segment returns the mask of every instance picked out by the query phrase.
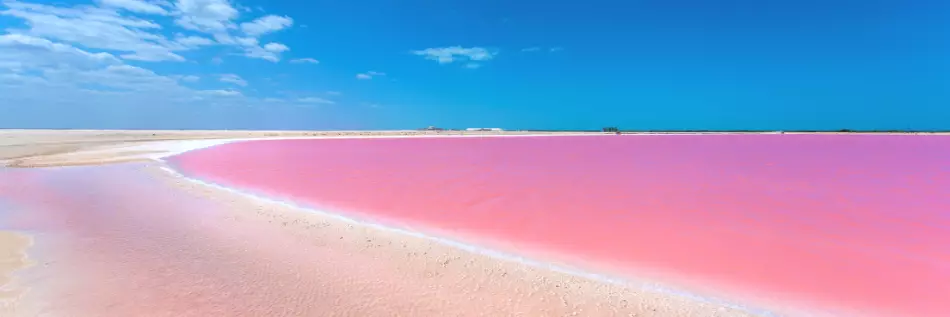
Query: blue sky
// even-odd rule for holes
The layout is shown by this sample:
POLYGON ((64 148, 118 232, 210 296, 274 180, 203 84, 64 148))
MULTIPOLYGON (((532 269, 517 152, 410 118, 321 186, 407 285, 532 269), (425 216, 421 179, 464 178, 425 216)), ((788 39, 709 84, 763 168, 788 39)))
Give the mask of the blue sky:
POLYGON ((362 129, 405 129, 434 125, 446 127, 499 127, 511 129, 596 129, 607 125, 631 129, 878 129, 950 130, 950 2, 917 0, 763 1, 741 0, 705 1, 666 0, 614 1, 330 1, 126 0, 0 1, 0 127, 51 128, 362 129))

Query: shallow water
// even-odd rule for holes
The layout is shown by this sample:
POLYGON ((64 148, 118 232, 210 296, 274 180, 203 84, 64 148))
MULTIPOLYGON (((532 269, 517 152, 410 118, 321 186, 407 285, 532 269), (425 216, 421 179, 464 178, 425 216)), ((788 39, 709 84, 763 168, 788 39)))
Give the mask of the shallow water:
POLYGON ((180 179, 163 174, 156 164, 126 164, 109 166, 42 169, 0 170, 1 228, 30 234, 35 242, 28 255, 36 265, 18 273, 18 283, 29 287, 18 315, 31 316, 275 316, 563 316, 581 312, 592 315, 685 316, 747 316, 743 312, 693 303, 686 299, 651 295, 617 286, 584 280, 474 255, 422 239, 386 232, 274 205, 260 205, 243 196, 226 194, 198 185, 183 185, 180 179))
MULTIPOLYGON (((31 257, 41 261, 38 266, 20 274, 21 284, 31 286, 29 302, 41 316, 301 316, 350 315, 380 316, 394 312, 417 312, 432 316, 434 311, 478 311, 474 304, 454 299, 452 307, 446 306, 447 297, 432 292, 445 292, 446 285, 409 282, 388 263, 344 250, 316 246, 275 227, 247 218, 235 218, 234 212, 213 201, 185 193, 142 172, 139 164, 117 166, 68 168, 45 170, 0 170, 0 196, 10 208, 5 211, 4 227, 33 234, 37 243, 30 251, 31 257)), ((472 293, 459 293, 459 298, 472 293)))
POLYGON ((0 197, 16 206, 8 216, 7 224, 35 235, 37 244, 30 251, 32 256, 43 261, 40 266, 24 273, 23 283, 32 287, 31 292, 42 315, 60 316, 144 316, 271 315, 290 315, 311 312, 317 307, 293 304, 302 296, 315 293, 316 285, 301 283, 297 278, 305 268, 284 264, 278 272, 268 264, 284 258, 274 246, 291 245, 279 235, 267 236, 267 229, 224 225, 219 221, 224 211, 205 201, 183 194, 146 177, 127 166, 46 170, 21 170, 3 173, 4 182, 0 182, 0 197))
POLYGON ((190 152, 169 160, 181 171, 199 178, 388 223, 418 227, 511 250, 540 254, 621 272, 647 273, 704 291, 734 293, 764 301, 787 302, 816 309, 862 311, 864 315, 907 316, 940 316, 950 309, 950 266, 950 138, 942 136, 852 135, 677 135, 659 136, 453 138, 246 141, 190 152))

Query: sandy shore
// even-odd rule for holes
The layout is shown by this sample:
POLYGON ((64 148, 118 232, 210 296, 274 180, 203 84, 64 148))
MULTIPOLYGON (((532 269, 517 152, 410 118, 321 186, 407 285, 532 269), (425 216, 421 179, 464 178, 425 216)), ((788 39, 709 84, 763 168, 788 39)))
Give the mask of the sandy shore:
POLYGON ((27 257, 26 251, 32 243, 31 237, 19 233, 4 231, 0 231, 0 315, 5 316, 13 316, 19 313, 18 306, 20 298, 25 291, 25 286, 15 283, 13 273, 27 267, 32 264, 27 257))
MULTIPOLYGON (((593 280, 455 247, 427 238, 355 223, 331 216, 258 199, 194 182, 169 173, 153 158, 185 149, 190 146, 175 140, 206 140, 189 145, 201 146, 227 139, 290 137, 350 137, 427 135, 445 135, 412 131, 398 132, 142 131, 96 131, 0 130, 0 162, 10 167, 44 167, 99 164, 116 162, 145 161, 142 171, 179 192, 223 206, 229 212, 213 222, 231 232, 265 230, 272 232, 275 240, 285 239, 299 245, 301 249, 332 256, 335 260, 320 259, 305 271, 308 276, 274 276, 279 283, 301 279, 333 289, 332 294, 302 294, 338 311, 330 312, 302 308, 292 315, 428 316, 753 316, 751 312, 700 301, 660 291, 593 280)), ((23 253, 31 238, 20 234, 0 231, 0 275, 4 276, 27 265, 23 253)), ((287 270, 294 273, 292 262, 302 258, 265 249, 277 261, 285 261, 287 270)), ((110 302, 107 297, 88 299, 102 307, 126 307, 128 303, 110 302)), ((4 288, 0 299, 17 299, 19 290, 4 288)), ((67 307, 59 307, 52 315, 71 315, 67 307)), ((105 315, 117 315, 135 310, 122 311, 116 308, 105 315)), ((0 310, 0 315, 15 315, 16 310, 0 310)), ((521 133, 486 133, 490 135, 508 135, 521 133)))
POLYGON ((185 131, 165 130, 158 131, 142 130, 0 130, 0 166, 15 167, 45 167, 89 165, 149 160, 180 148, 175 141, 186 140, 195 141, 202 140, 213 143, 222 140, 270 138, 324 138, 371 137, 402 137, 473 136, 542 135, 598 135, 602 133, 565 133, 561 132, 477 131, 337 131, 212 131, 190 130, 185 131))
MULTIPOLYGON (((191 194, 223 204, 233 212, 229 221, 254 223, 258 226, 270 226, 292 235, 295 239, 342 254, 358 254, 393 275, 387 277, 405 284, 392 286, 406 292, 399 298, 390 298, 394 302, 424 301, 428 307, 440 307, 423 315, 481 316, 754 316, 749 312, 698 301, 657 290, 644 289, 594 280, 451 246, 422 235, 408 235, 401 232, 353 222, 342 218, 298 208, 279 202, 258 199, 187 180, 165 170, 150 168, 150 172, 162 180, 191 194), (416 287, 439 290, 428 294, 426 300, 411 291, 416 287)), ((379 307, 367 307, 356 304, 358 315, 414 315, 419 307, 388 307, 385 312, 379 307)), ((360 297, 359 290, 341 290, 349 296, 360 297)), ((349 273, 341 269, 337 274, 349 273)))

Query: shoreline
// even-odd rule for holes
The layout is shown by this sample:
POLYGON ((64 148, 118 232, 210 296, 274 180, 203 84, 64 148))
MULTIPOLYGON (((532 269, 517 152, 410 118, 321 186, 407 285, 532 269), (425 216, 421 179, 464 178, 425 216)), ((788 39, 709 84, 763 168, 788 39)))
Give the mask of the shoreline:
MULTIPOLYGON (((284 228, 302 226, 303 235, 314 229, 307 227, 310 219, 316 219, 329 228, 346 227, 346 232, 359 231, 367 239, 389 239, 416 246, 411 249, 428 250, 428 256, 422 256, 425 261, 437 263, 444 268, 446 263, 439 263, 445 258, 454 258, 456 262, 471 259, 492 263, 492 267, 505 267, 513 270, 528 271, 541 278, 534 277, 513 282, 518 283, 572 284, 594 285, 598 288, 614 289, 611 294, 619 292, 627 294, 619 297, 626 302, 642 301, 635 313, 651 316, 784 316, 785 314, 714 298, 702 296, 665 287, 657 283, 641 282, 595 273, 505 252, 490 249, 409 229, 381 225, 368 220, 351 218, 343 215, 311 208, 286 200, 266 197, 186 176, 163 164, 146 167, 149 172, 160 174, 168 181, 188 192, 199 193, 204 196, 245 201, 242 205, 257 205, 259 209, 267 209, 278 215, 268 216, 284 221, 284 228), (432 255, 444 251, 457 256, 432 255), (645 309, 652 306, 657 308, 645 309)), ((574 296, 583 297, 593 296, 602 292, 597 291, 574 296)), ((426 264, 412 269, 423 269, 432 265, 426 264)), ((551 291, 562 291, 553 287, 551 291)), ((572 287, 566 285, 564 291, 572 287)))
MULTIPOLYGON (((463 133, 502 134, 523 133, 546 134, 581 133, 613 134, 616 132, 607 132, 600 130, 500 130, 466 130, 452 129, 436 130, 414 129, 368 130, 267 130, 245 129, 108 129, 30 128, 0 128, 0 132, 7 131, 17 132, 90 133, 115 132, 128 133, 180 133, 184 134, 205 133, 251 133, 292 134, 363 133, 386 134, 391 133, 463 133)), ((621 130, 620 132, 626 134, 659 133, 659 134, 674 133, 712 134, 722 133, 743 134, 785 133, 814 134, 864 134, 868 133, 887 134, 950 134, 950 131, 915 131, 881 130, 782 130, 777 130, 621 130)))
MULTIPOLYGON (((109 130, 8 130, 0 129, 0 167, 13 168, 42 168, 109 164, 152 161, 198 149, 233 142, 269 140, 334 139, 451 138, 508 137, 578 137, 615 136, 611 133, 595 132, 468 131, 433 132, 429 131, 355 131, 200 131, 178 130, 155 131, 109 130)), ((778 135, 778 132, 633 132, 622 136, 692 136, 696 135, 717 136, 740 135, 778 135)), ((786 135, 850 135, 861 136, 884 135, 917 136, 946 136, 950 133, 936 132, 879 133, 805 132, 787 132, 786 135)))
POLYGON ((18 274, 35 265, 34 261, 29 257, 29 249, 35 244, 31 235, 16 231, 10 230, 0 230, 0 315, 9 316, 17 315, 21 311, 26 304, 22 301, 24 296, 30 288, 18 283, 18 274))
POLYGON ((236 195, 265 204, 275 205, 336 220, 348 224, 370 229, 434 242, 441 245, 470 253, 489 257, 499 261, 518 264, 584 279, 594 282, 635 289, 637 291, 686 300, 702 305, 712 305, 736 310, 755 316, 771 317, 784 316, 782 313, 717 297, 706 296, 676 288, 666 287, 662 283, 615 276, 611 274, 597 273, 564 263, 556 263, 552 261, 535 259, 522 255, 496 250, 433 233, 428 233, 416 228, 405 228, 381 224, 369 219, 360 219, 314 208, 291 200, 266 196, 187 176, 163 162, 164 165, 156 169, 171 176, 208 189, 236 195))
MULTIPOLYGON (((254 137, 216 136, 190 138, 168 139, 112 140, 105 141, 69 142, 70 147, 60 151, 32 153, 17 155, 0 155, 0 166, 10 168, 38 168, 95 165, 149 161, 177 155, 189 151, 234 142, 265 140, 337 139, 353 139, 376 138, 382 139, 397 138, 462 138, 485 137, 536 137, 559 136, 595 136, 604 134, 579 134, 563 133, 529 134, 516 133, 508 134, 467 133, 459 134, 387 134, 369 135, 361 133, 352 134, 332 133, 333 135, 266 135, 254 137), (84 146, 75 143, 92 143, 84 146)), ((2 154, 2 147, 62 145, 56 142, 32 144, 5 144, 0 141, 0 154, 2 154)), ((0 130, 0 137, 9 132, 0 130)))

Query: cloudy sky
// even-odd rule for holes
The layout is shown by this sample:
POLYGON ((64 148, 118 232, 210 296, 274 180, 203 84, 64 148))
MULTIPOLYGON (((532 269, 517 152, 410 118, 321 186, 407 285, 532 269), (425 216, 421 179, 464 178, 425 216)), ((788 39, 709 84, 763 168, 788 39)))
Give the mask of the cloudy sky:
POLYGON ((427 126, 547 129, 595 129, 605 126, 644 129, 950 129, 950 4, 945 1, 891 1, 811 0, 789 1, 617 1, 338 1, 120 0, 20 1, 0 0, 0 127, 97 128, 320 129, 395 129, 427 126))

